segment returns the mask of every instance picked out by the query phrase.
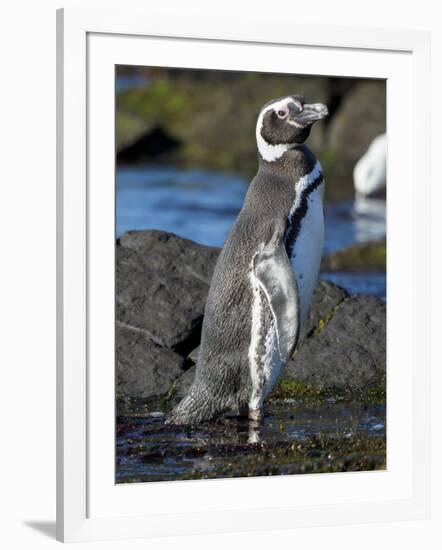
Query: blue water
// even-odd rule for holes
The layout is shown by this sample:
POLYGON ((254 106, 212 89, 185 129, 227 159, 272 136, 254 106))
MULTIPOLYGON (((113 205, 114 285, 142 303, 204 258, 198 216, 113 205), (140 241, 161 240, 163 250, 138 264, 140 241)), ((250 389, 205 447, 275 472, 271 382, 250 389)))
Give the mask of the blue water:
POLYGON ((349 272, 335 272, 333 273, 321 273, 320 278, 334 283, 346 289, 351 294, 368 294, 376 296, 385 301, 386 299, 386 273, 371 273, 349 272))
MULTIPOLYGON (((247 190, 247 181, 239 176, 222 172, 199 170, 181 170, 170 167, 126 167, 117 169, 116 228, 117 237, 128 230, 158 229, 169 231, 205 245, 222 246, 241 207, 247 190)), ((386 218, 385 200, 361 200, 327 204, 325 208, 326 238, 324 253, 328 254, 352 244, 385 238, 386 218)), ((352 293, 370 293, 385 299, 386 289, 385 274, 323 273, 323 277, 339 284, 352 293)))
POLYGON ((148 168, 122 168, 117 171, 117 196, 116 227, 117 237, 128 230, 159 229, 171 232, 205 245, 222 246, 242 204, 247 188, 244 180, 236 176, 219 172, 192 170, 179 170, 172 168, 150 167, 148 168))

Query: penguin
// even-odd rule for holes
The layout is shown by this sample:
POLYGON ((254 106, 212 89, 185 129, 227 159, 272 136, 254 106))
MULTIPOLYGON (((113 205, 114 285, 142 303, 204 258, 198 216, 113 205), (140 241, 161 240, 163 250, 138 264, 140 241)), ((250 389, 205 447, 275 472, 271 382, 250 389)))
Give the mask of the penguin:
POLYGON ((354 168, 353 173, 354 185, 357 197, 375 198, 385 196, 386 188, 386 174, 387 152, 387 135, 384 133, 375 137, 364 154, 357 162, 354 168))
POLYGON ((263 404, 295 349, 301 328, 307 316, 320 265, 324 240, 323 198, 324 180, 320 163, 305 144, 313 124, 328 114, 327 107, 322 103, 307 104, 302 95, 291 95, 270 101, 259 112, 256 128, 259 165, 257 173, 250 185, 241 210, 226 240, 215 267, 205 308, 200 348, 194 381, 187 394, 171 412, 166 421, 170 424, 197 424, 227 413, 245 414, 255 423, 263 419, 263 404))

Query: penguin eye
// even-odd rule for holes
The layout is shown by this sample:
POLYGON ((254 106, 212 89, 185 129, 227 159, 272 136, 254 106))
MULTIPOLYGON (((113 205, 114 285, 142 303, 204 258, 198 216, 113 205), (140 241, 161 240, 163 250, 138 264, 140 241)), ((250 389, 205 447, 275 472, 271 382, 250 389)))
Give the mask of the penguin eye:
POLYGON ((276 112, 279 118, 285 118, 288 116, 289 112, 288 108, 286 107, 281 107, 281 109, 278 109, 276 112))
POLYGON ((282 119, 287 117, 288 113, 288 109, 279 109, 277 112, 278 117, 282 119))

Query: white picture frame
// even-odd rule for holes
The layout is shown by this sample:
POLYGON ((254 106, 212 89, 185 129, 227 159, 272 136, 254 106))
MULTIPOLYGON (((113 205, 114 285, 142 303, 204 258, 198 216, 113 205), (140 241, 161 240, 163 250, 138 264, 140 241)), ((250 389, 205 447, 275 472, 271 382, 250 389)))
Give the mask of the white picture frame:
POLYGON ((429 34, 421 31, 395 31, 298 24, 286 18, 269 26, 269 20, 168 17, 135 12, 68 8, 57 12, 58 139, 57 164, 58 195, 57 444, 57 538, 62 542, 251 530, 425 518, 429 515, 429 302, 429 285, 429 61, 429 34), (116 64, 161 65, 387 78, 387 121, 389 145, 388 182, 388 416, 387 471, 383 472, 286 476, 274 478, 213 480, 116 486, 113 478, 114 451, 113 320, 114 202, 114 106, 113 69, 116 64))

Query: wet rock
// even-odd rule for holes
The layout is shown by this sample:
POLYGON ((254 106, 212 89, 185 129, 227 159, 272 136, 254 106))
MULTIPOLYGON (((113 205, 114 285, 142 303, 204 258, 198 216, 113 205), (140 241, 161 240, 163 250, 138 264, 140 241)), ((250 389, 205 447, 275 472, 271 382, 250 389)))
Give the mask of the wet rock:
POLYGON ((211 275, 220 249, 206 247, 161 231, 128 232, 120 238, 116 248, 116 310, 117 319, 127 325, 143 330, 150 339, 160 346, 185 354, 198 345, 205 303, 209 287, 211 275))
POLYGON ((269 403, 263 423, 259 425, 251 425, 246 418, 226 418, 203 424, 197 427, 164 425, 162 415, 146 414, 142 417, 120 417, 117 421, 117 483, 137 481, 149 481, 230 477, 244 477, 262 475, 284 475, 300 473, 385 469, 386 448, 385 427, 385 406, 360 403, 313 403, 306 401, 269 403))
POLYGON ((147 398, 161 395, 168 391, 171 385, 183 372, 184 358, 170 350, 159 347, 142 330, 124 326, 117 321, 116 328, 116 389, 117 395, 139 398, 147 398))
POLYGON ((285 370, 286 377, 319 389, 359 390, 384 384, 386 364, 386 306, 384 302, 372 296, 355 296, 346 299, 336 308, 331 317, 323 326, 318 326, 311 337, 307 338, 299 348, 285 370))

